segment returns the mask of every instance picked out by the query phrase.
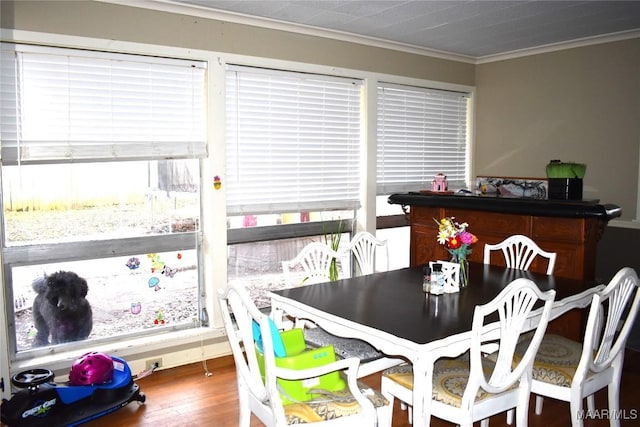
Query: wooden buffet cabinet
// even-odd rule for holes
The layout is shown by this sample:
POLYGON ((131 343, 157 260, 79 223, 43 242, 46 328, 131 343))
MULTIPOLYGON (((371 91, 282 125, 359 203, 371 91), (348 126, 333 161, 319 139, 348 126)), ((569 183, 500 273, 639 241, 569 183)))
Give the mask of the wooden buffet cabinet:
MULTIPOLYGON (((568 201, 471 195, 405 193, 389 196, 389 203, 409 207, 410 233, 410 265, 421 265, 433 260, 448 259, 449 255, 444 246, 437 243, 437 225, 434 219, 453 216, 459 222, 468 222, 468 230, 478 237, 477 241, 468 260, 483 263, 483 244, 495 244, 514 234, 528 235, 544 250, 558 253, 553 275, 584 281, 586 287, 595 284, 595 275, 597 244, 610 219, 620 216, 622 210, 616 205, 602 205, 595 201, 568 201)), ((578 310, 566 314, 549 325, 550 330, 575 339, 580 339, 584 318, 578 310)), ((538 259, 531 265, 530 270, 545 273, 547 266, 546 261, 538 259)), ((491 264, 505 265, 503 257, 497 256, 491 258, 491 264)))

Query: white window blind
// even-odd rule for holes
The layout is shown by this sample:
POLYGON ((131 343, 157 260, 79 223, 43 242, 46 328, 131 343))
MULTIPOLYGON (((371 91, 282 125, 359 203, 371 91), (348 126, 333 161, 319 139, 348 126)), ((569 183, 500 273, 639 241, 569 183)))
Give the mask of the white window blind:
POLYGON ((27 163, 49 163, 79 161, 158 159, 202 157, 206 155, 205 84, 206 62, 44 47, 26 46, 2 43, 0 80, 2 100, 0 112, 2 160, 4 164, 27 163))
POLYGON ((235 66, 229 66, 226 75, 226 168, 227 207, 229 215, 314 211, 357 208, 359 199, 360 127, 360 102, 361 82, 353 79, 235 66))
POLYGON ((429 188, 435 174, 440 173, 446 174, 450 186, 465 186, 467 167, 467 132, 468 94, 382 83, 378 86, 377 153, 377 195, 383 195, 396 192, 415 191, 429 188))

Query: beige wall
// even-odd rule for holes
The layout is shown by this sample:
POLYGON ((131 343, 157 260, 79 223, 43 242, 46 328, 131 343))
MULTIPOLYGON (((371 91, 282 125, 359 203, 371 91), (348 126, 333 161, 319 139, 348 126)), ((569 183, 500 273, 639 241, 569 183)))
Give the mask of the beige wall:
POLYGON ((476 74, 477 99, 476 108, 476 175, 545 176, 545 165, 552 159, 587 163, 587 171, 584 181, 584 198, 599 198, 604 203, 613 203, 623 207, 623 219, 635 218, 638 188, 638 167, 640 139, 640 38, 623 41, 601 44, 479 65, 476 74))

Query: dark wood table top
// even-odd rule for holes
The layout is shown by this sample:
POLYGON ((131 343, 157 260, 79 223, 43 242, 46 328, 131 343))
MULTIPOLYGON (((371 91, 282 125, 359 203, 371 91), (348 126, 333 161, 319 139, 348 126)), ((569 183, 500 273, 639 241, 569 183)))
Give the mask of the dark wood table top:
POLYGON ((556 302, 571 297, 595 286, 595 283, 586 282, 502 267, 470 262, 469 273, 469 286, 457 293, 440 295, 425 294, 422 290, 422 266, 412 267, 318 284, 277 291, 273 293, 337 317, 379 330, 417 344, 425 344, 467 331, 471 328, 474 306, 487 303, 513 280, 523 277, 533 280, 542 291, 556 289, 556 302))

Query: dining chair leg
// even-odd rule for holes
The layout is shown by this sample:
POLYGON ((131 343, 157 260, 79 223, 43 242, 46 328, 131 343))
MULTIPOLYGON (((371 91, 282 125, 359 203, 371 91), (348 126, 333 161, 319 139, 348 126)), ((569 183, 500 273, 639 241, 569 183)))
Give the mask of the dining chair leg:
POLYGON ((571 415, 572 427, 582 427, 583 425, 582 417, 580 417, 583 411, 583 398, 579 394, 575 393, 571 395, 570 406, 570 411, 571 415))
POLYGON ((506 420, 507 425, 512 425, 513 423, 513 417, 514 419, 513 412, 514 412, 513 409, 511 409, 507 411, 506 420))
POLYGON ((489 419, 487 418, 482 420, 481 421, 481 427, 489 427, 489 419))
POLYGON ((377 417, 378 415, 377 423, 377 427, 391 427, 392 425, 393 412, 394 404, 394 400, 395 400, 393 395, 383 395, 389 401, 388 410, 388 417, 384 412, 381 416, 379 408, 377 411, 377 417))
POLYGON ((516 408, 516 426, 521 427, 526 427, 528 424, 528 406, 521 405, 516 408))
POLYGON ((239 394, 241 394, 239 397, 239 421, 238 423, 239 427, 249 427, 251 420, 251 414, 248 392, 245 390, 239 390, 239 394))
POLYGON ((382 407, 376 408, 377 420, 377 427, 388 427, 392 426, 393 406, 390 401, 390 404, 382 407))
POLYGON ((411 424, 412 424, 412 407, 404 402, 401 402, 400 407, 400 409, 404 411, 408 411, 408 423, 411 424))
POLYGON ((610 414, 612 413, 610 427, 620 427, 620 422, 619 417, 616 415, 620 413, 619 399, 620 381, 619 377, 614 380, 612 384, 609 384, 607 392, 608 396, 608 402, 610 414))
POLYGON ((535 414, 537 415, 541 415, 542 414, 542 410, 544 399, 542 396, 536 396, 535 410, 535 414))

